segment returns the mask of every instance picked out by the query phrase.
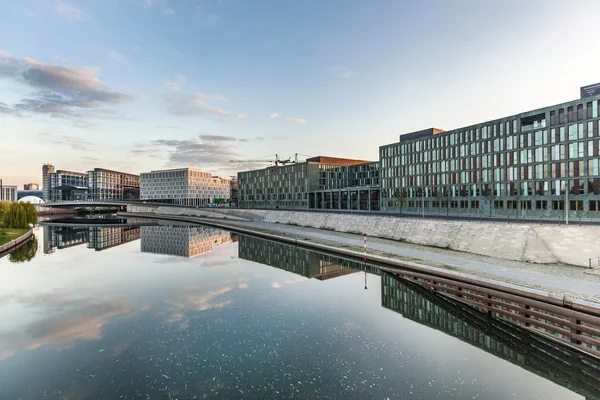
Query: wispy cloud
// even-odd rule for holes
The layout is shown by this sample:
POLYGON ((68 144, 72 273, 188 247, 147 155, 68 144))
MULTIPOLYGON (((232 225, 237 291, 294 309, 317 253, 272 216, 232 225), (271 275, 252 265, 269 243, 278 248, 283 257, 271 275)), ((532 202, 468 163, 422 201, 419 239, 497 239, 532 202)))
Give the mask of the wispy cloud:
POLYGON ((65 1, 59 0, 54 3, 54 10, 60 17, 69 22, 83 22, 88 20, 88 16, 85 11, 65 1))
POLYGON ((156 128, 165 129, 171 129, 176 130, 183 129, 182 127, 178 126, 159 125, 158 125, 157 124, 156 128))
POLYGON ((229 117, 229 112, 209 104, 207 100, 211 97, 207 95, 199 92, 194 94, 170 93, 165 96, 168 112, 174 115, 185 116, 204 115, 208 115, 225 117, 229 117))
POLYGON ((246 142, 259 141, 263 141, 266 139, 262 137, 256 137, 254 138, 243 138, 239 139, 239 142, 246 142))
POLYGON ((274 282, 270 285, 274 288, 281 288, 282 285, 281 284, 277 282, 274 282))
POLYGON ((280 117, 281 116, 277 113, 274 113, 270 114, 269 118, 272 119, 276 119, 280 117))
POLYGON ((196 22, 206 27, 214 27, 220 24, 222 19, 219 15, 206 11, 202 6, 198 6, 192 18, 196 22))
POLYGON ((242 114, 238 114, 237 117, 239 119, 244 119, 248 116, 246 114, 240 113, 242 114))
POLYGON ((356 71, 352 70, 349 68, 345 66, 334 66, 329 68, 329 71, 337 77, 341 79, 346 79, 350 78, 354 75, 355 75, 356 71))
POLYGON ((168 7, 163 9, 164 14, 168 16, 174 16, 176 14, 174 10, 172 8, 168 7))
POLYGON ((302 118, 288 117, 283 118, 287 121, 292 122, 298 124, 306 124, 307 120, 302 118))
POLYGON ((233 141, 237 141, 237 138, 236 138, 232 136, 214 135, 208 134, 202 134, 198 136, 201 140, 209 142, 214 142, 233 141))
POLYGON ((110 49, 108 53, 109 58, 114 61, 120 64, 125 65, 129 65, 129 62, 126 57, 121 54, 115 50, 114 49, 110 49))
POLYGON ((74 136, 68 135, 59 135, 52 133, 47 132, 43 132, 38 134, 38 140, 46 145, 48 143, 70 147, 73 150, 88 152, 89 151, 93 151, 97 146, 96 144, 85 139, 81 137, 74 136))

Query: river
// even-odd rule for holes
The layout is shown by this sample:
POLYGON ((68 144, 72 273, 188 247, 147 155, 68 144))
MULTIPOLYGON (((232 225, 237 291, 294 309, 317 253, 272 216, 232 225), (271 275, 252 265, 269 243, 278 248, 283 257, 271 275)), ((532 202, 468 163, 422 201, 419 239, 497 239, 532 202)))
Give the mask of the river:
POLYGON ((205 398, 310 399, 578 399, 592 399, 599 378, 587 378, 584 372, 599 366, 559 348, 561 360, 549 356, 555 349, 530 335, 444 303, 389 276, 380 277, 376 267, 368 266, 366 273, 360 264, 302 249, 206 227, 159 225, 151 221, 129 222, 118 220, 95 226, 52 225, 37 229, 36 239, 18 254, 0 259, 0 399, 201 399, 205 398))

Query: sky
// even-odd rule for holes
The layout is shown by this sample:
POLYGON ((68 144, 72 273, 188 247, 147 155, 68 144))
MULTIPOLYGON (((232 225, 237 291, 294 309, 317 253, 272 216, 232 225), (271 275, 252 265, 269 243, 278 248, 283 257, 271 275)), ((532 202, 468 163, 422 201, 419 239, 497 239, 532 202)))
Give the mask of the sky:
POLYGON ((508 0, 498 1, 462 0, 447 1, 351 0, 0 0, 0 176, 6 184, 41 183, 41 164, 50 162, 58 169, 85 171, 99 167, 134 173, 176 167, 194 167, 223 176, 268 165, 259 163, 232 163, 228 160, 272 159, 276 153, 282 158, 323 155, 378 160, 378 146, 398 141, 398 134, 433 127, 451 129, 575 99, 581 86, 600 82, 600 60, 594 16, 600 15, 599 1, 508 0))

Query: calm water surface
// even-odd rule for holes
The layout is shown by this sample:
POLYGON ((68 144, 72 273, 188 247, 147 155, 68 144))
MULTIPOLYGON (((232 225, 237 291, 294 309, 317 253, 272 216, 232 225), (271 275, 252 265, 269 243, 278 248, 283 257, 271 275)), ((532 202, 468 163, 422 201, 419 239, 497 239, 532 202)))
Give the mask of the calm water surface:
POLYGON ((37 253, 0 259, 0 399, 189 399, 216 398, 449 399, 580 399, 592 389, 567 377, 558 385, 552 364, 536 365, 526 350, 511 349, 493 326, 476 327, 450 308, 443 308, 417 291, 375 274, 351 270, 351 263, 291 247, 202 227, 143 226, 122 228, 100 227, 89 228, 49 227, 37 231, 37 253))

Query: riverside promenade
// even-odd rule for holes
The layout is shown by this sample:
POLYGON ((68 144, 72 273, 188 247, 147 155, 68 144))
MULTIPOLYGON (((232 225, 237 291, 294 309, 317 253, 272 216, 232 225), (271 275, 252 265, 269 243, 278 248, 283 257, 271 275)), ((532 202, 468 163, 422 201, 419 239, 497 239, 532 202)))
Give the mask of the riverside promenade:
MULTIPOLYGON (((600 270, 560 264, 537 264, 498 258, 401 242, 394 240, 371 237, 367 237, 367 257, 374 255, 392 261, 400 261, 436 269, 442 269, 454 273, 526 288, 536 291, 546 293, 556 298, 568 297, 591 303, 600 307, 600 270)), ((148 217, 202 223, 227 229, 245 229, 342 249, 359 253, 363 251, 363 235, 347 233, 261 221, 249 221, 226 219, 227 215, 221 217, 214 213, 215 218, 209 218, 174 215, 165 215, 150 213, 121 213, 122 216, 148 217)))

